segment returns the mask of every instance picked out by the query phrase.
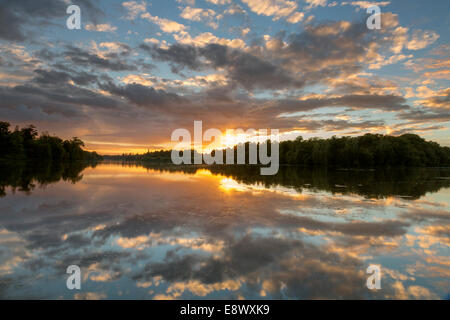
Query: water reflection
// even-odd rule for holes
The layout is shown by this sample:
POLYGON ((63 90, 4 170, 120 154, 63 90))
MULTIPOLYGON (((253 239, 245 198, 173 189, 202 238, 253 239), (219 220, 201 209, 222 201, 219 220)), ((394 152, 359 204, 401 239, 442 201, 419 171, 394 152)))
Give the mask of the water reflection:
POLYGON ((7 162, 0 162, 0 197, 5 196, 6 194, 5 189, 10 186, 12 193, 17 191, 29 193, 37 186, 44 187, 49 184, 58 182, 61 180, 76 183, 82 179, 81 173, 85 168, 89 166, 93 168, 99 163, 95 162, 89 163, 80 161, 78 162, 58 163, 53 165, 48 163, 48 165, 22 162, 15 163, 7 162))
POLYGON ((445 298, 449 292, 450 266, 449 249, 450 217, 449 204, 450 170, 440 169, 392 171, 349 171, 331 172, 302 170, 294 167, 284 167, 276 177, 263 177, 252 167, 185 167, 147 168, 135 165, 102 164, 94 168, 85 168, 81 180, 63 181, 34 189, 33 193, 11 192, 3 172, 1 181, 7 195, 0 200, 0 298, 38 298, 95 299, 136 298, 140 299, 197 298, 280 298, 284 299, 345 298, 367 299, 380 298, 412 299, 417 298, 445 298), (80 265, 83 275, 82 290, 76 292, 65 289, 66 267, 72 264, 80 265), (372 263, 382 265, 382 290, 370 291, 365 287, 367 266, 372 263))

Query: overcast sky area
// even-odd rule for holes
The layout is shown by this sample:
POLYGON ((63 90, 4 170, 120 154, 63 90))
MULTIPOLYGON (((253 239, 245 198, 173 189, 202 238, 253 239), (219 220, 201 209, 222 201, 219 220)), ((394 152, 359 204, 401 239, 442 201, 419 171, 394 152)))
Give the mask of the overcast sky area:
POLYGON ((193 131, 193 120, 203 120, 203 128, 232 129, 236 128, 279 129, 285 140, 301 135, 305 138, 356 135, 367 133, 394 134, 415 133, 450 147, 450 40, 450 0, 337 1, 325 0, 166 0, 151 1, 87 0, 0 0, 0 120, 16 125, 34 124, 40 130, 66 138, 77 136, 86 142, 87 149, 104 153, 141 152, 170 146, 171 132, 179 127, 193 131), (81 30, 68 30, 66 9, 71 3, 81 7, 81 30), (365 10, 372 2, 381 8, 381 29, 368 30, 366 21, 370 15, 365 10))

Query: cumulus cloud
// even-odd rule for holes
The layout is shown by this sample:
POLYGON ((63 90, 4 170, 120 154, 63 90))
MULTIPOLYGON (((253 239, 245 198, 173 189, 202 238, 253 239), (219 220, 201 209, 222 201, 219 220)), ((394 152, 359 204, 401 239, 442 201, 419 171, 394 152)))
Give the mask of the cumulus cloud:
POLYGON ((194 8, 189 6, 184 8, 180 15, 182 18, 193 21, 197 21, 198 22, 203 21, 209 26, 214 29, 218 29, 218 24, 216 20, 217 19, 217 15, 215 11, 211 9, 194 8))
POLYGON ((127 14, 125 18, 129 20, 133 20, 137 18, 139 16, 147 11, 147 7, 145 1, 143 1, 139 2, 133 1, 122 2, 122 6, 127 10, 127 14))
POLYGON ((133 20, 139 17, 140 18, 147 20, 159 26, 162 31, 167 33, 171 33, 183 31, 187 28, 182 24, 172 20, 155 16, 154 16, 147 11, 147 6, 145 1, 138 2, 134 1, 128 1, 128 2, 121 3, 127 12, 125 19, 129 20, 133 20))
POLYGON ((438 34, 432 31, 426 31, 416 30, 413 34, 407 45, 406 45, 409 50, 418 50, 423 49, 434 43, 434 42, 438 40, 439 36, 438 34))
POLYGON ((225 68, 230 78, 236 83, 242 86, 248 90, 257 89, 276 89, 288 87, 303 87, 302 81, 290 76, 288 71, 274 65, 258 57, 245 52, 217 44, 211 44, 201 47, 196 47, 188 45, 181 45, 177 44, 171 46, 167 49, 163 49, 155 47, 145 47, 155 59, 172 63, 174 72, 178 72, 184 68, 189 68, 193 70, 199 70, 207 68, 219 69, 220 68, 225 68))
POLYGON ((185 30, 187 28, 182 24, 177 22, 169 19, 161 18, 157 16, 153 16, 149 13, 147 12, 143 14, 142 13, 141 17, 158 25, 163 32, 169 33, 180 32, 185 30))
POLYGON ((303 16, 303 13, 297 11, 298 7, 297 3, 295 1, 281 0, 242 0, 254 12, 259 15, 270 16, 275 20, 284 19, 291 23, 296 23, 302 20, 303 16))

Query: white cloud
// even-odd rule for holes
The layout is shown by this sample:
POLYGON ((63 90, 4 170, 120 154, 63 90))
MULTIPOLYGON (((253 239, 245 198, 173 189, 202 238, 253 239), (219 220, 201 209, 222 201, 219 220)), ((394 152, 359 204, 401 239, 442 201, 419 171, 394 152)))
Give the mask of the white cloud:
POLYGON ((244 28, 243 30, 242 28, 241 34, 244 36, 248 34, 251 30, 250 28, 244 28))
POLYGON ((211 9, 194 8, 188 6, 188 7, 184 8, 180 15, 183 18, 187 20, 196 21, 198 22, 203 21, 212 28, 217 29, 218 25, 214 20, 217 16, 215 11, 211 9))
POLYGON ((131 20, 133 20, 142 13, 146 13, 146 3, 143 1, 139 3, 135 1, 128 1, 130 2, 126 2, 122 3, 122 6, 125 7, 128 12, 126 19, 131 20))
POLYGON ((390 4, 390 1, 383 1, 379 2, 375 1, 353 1, 351 2, 342 2, 341 5, 349 5, 356 6, 362 9, 366 9, 372 6, 376 5, 381 7, 382 6, 386 6, 390 4))
POLYGON ((182 24, 178 23, 178 22, 156 16, 152 16, 147 10, 145 1, 138 2, 134 1, 129 1, 122 4, 128 12, 125 18, 130 20, 134 20, 138 17, 145 19, 152 22, 156 24, 160 27, 162 31, 169 33, 184 31, 187 28, 182 24))
POLYGON ((294 24, 299 22, 303 20, 304 17, 304 13, 302 12, 296 12, 294 13, 285 20, 288 22, 294 24))
POLYGON ((147 12, 143 14, 142 13, 141 18, 142 18, 152 22, 158 25, 162 31, 166 32, 167 33, 175 33, 183 31, 186 29, 186 26, 175 21, 155 16, 153 16, 149 13, 147 12))
POLYGON ((85 29, 89 31, 104 32, 113 32, 117 30, 117 27, 113 26, 109 24, 96 24, 98 25, 91 24, 87 24, 85 27, 85 29))
POLYGON ((259 15, 272 16, 274 20, 278 20, 282 18, 291 23, 297 23, 303 18, 303 14, 301 12, 297 12, 298 7, 297 2, 293 1, 283 0, 241 0, 248 5, 251 10, 259 15))
POLYGON ((186 32, 182 32, 173 36, 179 43, 192 45, 197 46, 202 46, 213 43, 218 44, 225 45, 234 48, 244 49, 246 46, 245 42, 241 39, 238 38, 234 39, 219 38, 209 32, 203 33, 193 38, 186 32))
POLYGON ((440 36, 436 33, 432 31, 424 31, 418 30, 413 33, 411 40, 407 43, 407 48, 410 50, 416 50, 423 49, 435 42, 439 37, 440 36))
POLYGON ((221 5, 230 4, 231 2, 231 0, 206 0, 207 2, 212 3, 216 5, 221 5))

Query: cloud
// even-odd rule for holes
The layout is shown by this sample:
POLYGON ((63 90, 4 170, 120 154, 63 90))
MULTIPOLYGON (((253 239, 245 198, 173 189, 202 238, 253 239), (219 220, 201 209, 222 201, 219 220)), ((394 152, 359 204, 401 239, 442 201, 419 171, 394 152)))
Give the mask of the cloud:
POLYGON ((244 3, 247 4, 252 11, 259 15, 272 16, 274 21, 284 18, 288 22, 293 23, 297 23, 303 19, 303 15, 301 12, 297 12, 298 6, 295 1, 281 0, 243 0, 244 3))
POLYGON ((327 4, 327 0, 306 0, 306 3, 308 3, 308 5, 305 9, 307 10, 313 8, 321 6, 321 7, 325 7, 327 4))
POLYGON ((188 6, 184 8, 180 15, 183 18, 188 20, 200 22, 201 21, 205 22, 207 25, 214 29, 218 29, 218 23, 214 20, 218 17, 215 11, 211 9, 193 8, 188 6))
POLYGON ((449 110, 450 108, 450 88, 448 88, 437 92, 433 92, 432 91, 431 96, 427 96, 426 99, 420 101, 423 105, 432 108, 441 108, 449 110))
POLYGON ((176 94, 168 93, 163 90, 157 90, 151 87, 147 87, 139 84, 129 84, 124 87, 117 87, 112 84, 103 85, 102 88, 106 90, 115 95, 123 97, 127 99, 131 102, 136 104, 136 105, 148 107, 163 107, 169 105, 173 105, 177 103, 182 103, 183 99, 176 94))
POLYGON ((147 12, 143 14, 142 13, 141 17, 158 25, 162 31, 166 32, 167 33, 172 33, 184 31, 186 28, 184 25, 172 20, 167 19, 158 17, 157 16, 153 16, 149 13, 147 12))
POLYGON ((235 48, 243 49, 246 47, 246 43, 242 39, 238 38, 230 39, 224 38, 220 38, 216 36, 209 32, 202 33, 192 38, 189 33, 185 32, 181 32, 181 33, 174 35, 175 40, 180 43, 183 44, 197 46, 203 46, 209 44, 218 44, 235 48))
POLYGON ((74 71, 70 73, 54 70, 49 70, 37 69, 34 71, 37 76, 33 80, 33 82, 43 85, 53 85, 69 83, 70 80, 79 85, 84 86, 93 83, 97 82, 98 80, 97 76, 86 72, 78 72, 74 71))
POLYGON ((124 61, 117 58, 113 55, 109 57, 102 57, 95 53, 88 52, 88 51, 81 48, 70 45, 66 45, 65 49, 63 53, 65 57, 76 65, 81 65, 95 67, 97 68, 115 71, 135 70, 138 68, 134 65, 128 64, 124 61))
MULTIPOLYGON (((414 50, 404 53, 405 49, 429 47, 439 37, 432 31, 411 30, 399 24, 398 16, 391 13, 383 13, 383 28, 378 32, 370 32, 365 25, 365 20, 351 21, 315 21, 298 30, 273 32, 269 29, 263 33, 243 16, 243 28, 224 33, 192 31, 178 20, 171 20, 149 14, 146 1, 128 1, 123 3, 122 24, 138 19, 149 20, 171 36, 160 33, 131 41, 128 34, 119 41, 120 32, 97 34, 98 41, 81 41, 74 44, 62 41, 44 43, 32 48, 7 43, 0 46, 1 58, 0 86, 11 104, 2 111, 2 115, 15 119, 25 119, 27 114, 32 119, 65 119, 71 114, 77 119, 86 118, 89 112, 98 125, 116 127, 119 121, 105 112, 107 103, 123 117, 130 119, 137 116, 143 122, 157 122, 166 127, 178 126, 198 117, 221 128, 237 124, 277 126, 286 131, 299 128, 313 132, 333 131, 344 132, 363 130, 379 132, 391 123, 381 111, 390 111, 392 116, 404 121, 397 126, 390 126, 396 133, 410 128, 416 123, 423 130, 439 129, 448 116, 445 111, 448 107, 447 93, 439 81, 448 78, 446 57, 414 58, 414 50), (413 83, 405 97, 401 78, 395 79, 369 74, 370 69, 377 70, 404 61, 407 67, 424 74, 418 75, 426 84, 413 83), (346 119, 320 119, 300 113, 327 107, 354 112, 358 110, 371 110, 369 120, 350 116, 346 119), (79 111, 75 107, 76 100, 83 104, 79 111), (77 88, 76 96, 69 92, 70 88, 77 88), (57 91, 68 95, 65 101, 57 91), (23 104, 18 102, 23 91, 23 104), (142 45, 134 47, 138 40, 142 45)), ((268 1, 248 1, 249 7, 256 13, 277 20, 300 20, 303 15, 295 1, 268 1)), ((194 2, 180 8, 181 16, 190 21, 217 22, 220 10, 244 10, 233 3, 217 1, 213 11, 194 2)), ((19 16, 31 9, 9 3, 0 10, 13 10, 19 16)), ((101 30, 101 25, 109 25, 104 30, 111 30, 114 20, 103 23, 90 21, 85 28, 101 30)), ((15 30, 23 31, 40 22, 30 17, 30 22, 15 30)), ((311 1, 305 4, 317 7, 328 6, 327 1, 311 1)), ((224 25, 237 17, 228 17, 223 20, 224 25)), ((158 140, 164 133, 154 133, 158 140)), ((445 53, 445 48, 441 46, 438 53, 445 53)), ((145 20, 134 23, 146 25, 145 20)))
POLYGON ((126 1, 128 2, 123 2, 122 5, 127 11, 127 15, 125 18, 129 20, 133 20, 137 18, 141 14, 146 12, 147 10, 145 1, 138 2, 134 1, 126 1))
MULTIPOLYGON (((18 41, 31 40, 36 34, 32 27, 43 28, 52 24, 54 19, 67 17, 66 12, 67 5, 64 1, 56 0, 44 0, 40 1, 26 0, 17 1, 5 0, 0 6, 0 39, 12 41, 18 41)), ((96 24, 98 20, 104 16, 103 11, 96 6, 91 0, 81 0, 76 2, 85 13, 84 19, 89 22, 96 24)))
POLYGON ((22 28, 22 21, 11 9, 4 5, 0 5, 0 38, 5 40, 12 41, 21 41, 25 40, 25 34, 22 28))
POLYGON ((342 2, 341 6, 342 5, 350 5, 358 7, 362 9, 366 9, 374 5, 382 7, 383 6, 388 6, 390 3, 390 1, 353 1, 349 2, 342 2))
POLYGON ((242 51, 233 49, 219 44, 211 44, 201 47, 175 44, 166 49, 154 47, 141 47, 148 50, 154 59, 165 61, 172 63, 174 72, 178 72, 184 68, 189 68, 193 70, 199 70, 209 68, 217 69, 224 68, 231 80, 248 90, 259 89, 276 89, 290 87, 302 87, 302 81, 289 76, 289 72, 258 57, 242 51), (207 61, 202 61, 203 58, 207 61))
POLYGON ((413 34, 411 40, 410 39, 406 46, 409 50, 418 50, 423 49, 434 43, 434 42, 438 40, 439 36, 438 34, 432 31, 426 31, 416 30, 413 34))
POLYGON ((220 5, 231 4, 232 0, 205 0, 208 2, 216 5, 220 5))
POLYGON ((104 32, 113 32, 117 30, 117 27, 113 26, 109 24, 96 24, 98 25, 90 24, 86 24, 85 27, 85 29, 89 31, 104 32))
POLYGON ((151 15, 147 10, 147 6, 145 1, 138 2, 134 1, 123 2, 122 5, 127 12, 125 19, 130 20, 134 20, 138 17, 149 21, 159 26, 161 30, 167 33, 173 33, 183 31, 187 28, 184 25, 172 20, 151 15))

